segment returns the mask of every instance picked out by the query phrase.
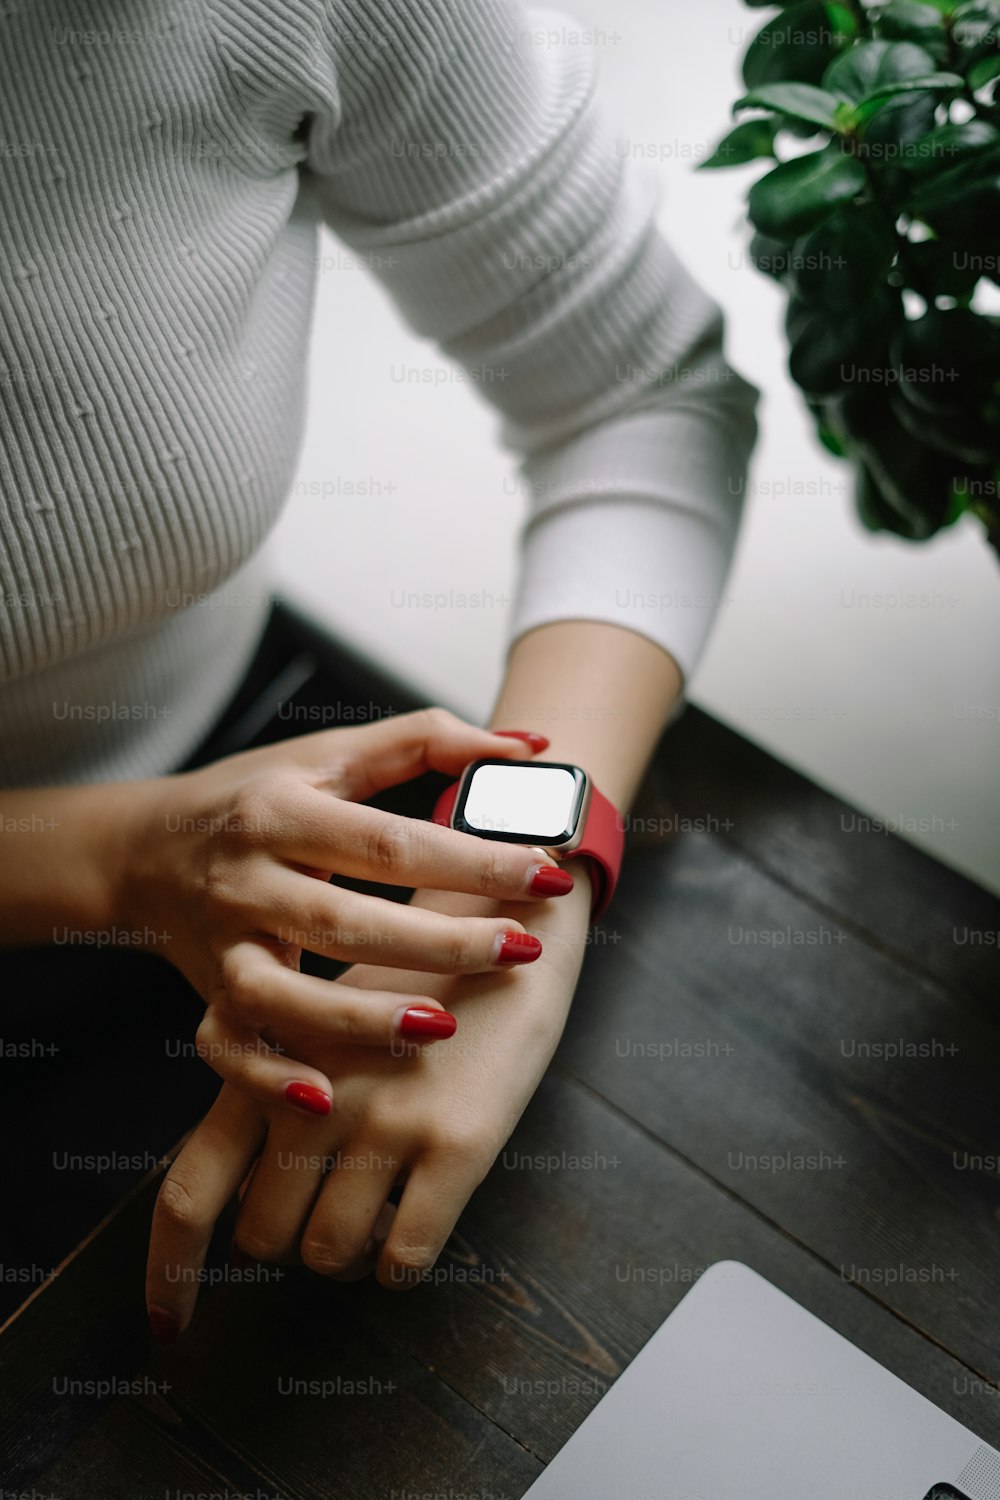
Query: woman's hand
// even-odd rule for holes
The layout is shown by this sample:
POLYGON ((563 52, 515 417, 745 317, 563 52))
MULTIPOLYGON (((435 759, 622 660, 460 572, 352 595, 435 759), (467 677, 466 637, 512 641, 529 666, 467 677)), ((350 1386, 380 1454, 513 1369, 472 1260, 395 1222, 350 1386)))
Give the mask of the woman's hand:
MULTIPOLYGON (((335 1080, 332 1112, 326 1120, 294 1119, 284 1111, 266 1110, 228 1086, 183 1149, 164 1180, 155 1210, 148 1267, 147 1298, 154 1335, 167 1340, 185 1327, 193 1314, 200 1270, 215 1222, 254 1166, 240 1209, 234 1244, 244 1253, 264 1262, 299 1258, 314 1271, 337 1277, 355 1277, 374 1266, 381 1285, 401 1289, 419 1282, 432 1268, 468 1198, 493 1164, 545 1071, 562 1032, 585 950, 591 882, 577 866, 577 886, 564 902, 538 911, 546 951, 531 969, 431 980, 431 991, 461 1018, 461 1030, 448 1048, 413 1048, 402 1058, 340 1046, 316 1055, 335 1080), (386 1202, 396 1184, 404 1184, 397 1210, 386 1202)), ((413 976, 365 966, 350 971, 350 984, 367 991, 407 987, 413 976)), ((468 919, 485 902, 420 892, 420 905, 468 919)))
POLYGON ((387 1051, 394 1039, 440 1040, 453 1034, 457 1021, 443 1009, 422 973, 469 974, 533 961, 542 947, 514 917, 422 909, 328 884, 332 874, 388 884, 475 893, 521 901, 565 893, 573 883, 543 851, 480 839, 359 804, 379 791, 432 769, 457 775, 470 760, 486 755, 523 760, 544 744, 538 736, 496 735, 468 725, 441 709, 430 709, 361 727, 326 731, 231 757, 199 770, 127 787, 129 814, 118 900, 125 928, 162 933, 165 953, 201 994, 208 1007, 198 1034, 198 1048, 221 1076, 268 1105, 282 1100, 312 1114, 329 1114, 332 1085, 321 1068, 297 1064, 272 1047, 294 1035, 311 1056, 325 1054, 333 1043, 350 1044, 353 1067, 358 1044, 381 1044, 390 1070, 401 1066, 387 1051), (330 982, 297 972, 303 948, 347 963, 378 956, 379 985, 330 982), (385 982, 394 970, 407 971, 404 982, 385 982))

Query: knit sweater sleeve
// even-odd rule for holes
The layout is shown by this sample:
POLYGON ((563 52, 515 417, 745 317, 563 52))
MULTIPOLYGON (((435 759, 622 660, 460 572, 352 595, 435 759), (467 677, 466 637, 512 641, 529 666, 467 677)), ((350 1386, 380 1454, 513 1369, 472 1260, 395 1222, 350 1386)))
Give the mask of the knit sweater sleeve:
POLYGON ((720 310, 691 277, 656 227, 656 191, 615 146, 595 89, 595 50, 564 16, 524 8, 513 0, 330 0, 329 23, 338 93, 333 108, 310 119, 306 165, 330 228, 378 275, 411 327, 458 361, 502 417, 502 436, 520 458, 529 505, 510 640, 541 624, 574 618, 618 623, 655 640, 690 674, 709 632, 735 544, 746 463, 755 435, 756 391, 725 362, 720 310))

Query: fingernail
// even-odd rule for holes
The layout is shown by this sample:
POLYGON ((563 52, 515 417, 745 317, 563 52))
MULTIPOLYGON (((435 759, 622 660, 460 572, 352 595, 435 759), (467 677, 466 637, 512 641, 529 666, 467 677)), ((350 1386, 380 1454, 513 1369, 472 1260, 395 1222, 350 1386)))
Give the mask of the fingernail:
POLYGON ((330 1113, 332 1101, 329 1095, 312 1084, 294 1080, 285 1087, 284 1096, 291 1105, 311 1114, 325 1116, 330 1113))
POLYGON ((421 1007, 410 1007, 404 1011, 398 1023, 399 1035, 407 1038, 444 1039, 453 1035, 457 1027, 457 1018, 450 1013, 421 1007))
POLYGON ((539 939, 529 934, 510 931, 500 934, 499 943, 494 962, 499 965, 511 965, 533 962, 541 955, 542 945, 539 939))
POLYGON ((510 730, 492 731, 502 737, 514 738, 522 741, 528 745, 534 753, 539 753, 547 749, 551 741, 545 736, 534 732, 510 730))
POLYGON ((151 1306, 148 1310, 148 1320, 151 1337, 158 1345, 163 1346, 171 1344, 177 1337, 180 1331, 179 1321, 175 1314, 156 1306, 151 1306))
POLYGON ((571 873, 556 866, 541 865, 536 867, 530 877, 528 888, 532 894, 543 896, 563 896, 573 889, 574 882, 571 873))

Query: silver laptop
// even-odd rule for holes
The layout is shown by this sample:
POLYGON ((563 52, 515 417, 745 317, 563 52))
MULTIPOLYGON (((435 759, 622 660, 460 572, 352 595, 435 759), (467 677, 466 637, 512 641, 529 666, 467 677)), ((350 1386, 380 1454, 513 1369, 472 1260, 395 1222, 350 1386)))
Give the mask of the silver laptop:
POLYGON ((709 1267, 528 1492, 523 1500, 1000 1500, 1000 1454, 747 1267, 729 1260, 709 1267))

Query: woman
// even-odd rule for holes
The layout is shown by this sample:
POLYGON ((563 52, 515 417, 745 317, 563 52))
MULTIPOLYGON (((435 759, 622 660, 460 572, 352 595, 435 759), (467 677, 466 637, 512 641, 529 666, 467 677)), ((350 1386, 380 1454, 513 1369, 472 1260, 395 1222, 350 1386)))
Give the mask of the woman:
POLYGON ((592 869, 579 858, 553 879, 551 856, 397 818, 359 803, 430 766, 453 774, 481 755, 527 760, 539 746, 530 724, 551 724, 546 757, 581 765, 622 814, 703 644, 731 555, 756 394, 724 361, 719 315, 656 231, 653 196, 623 160, 597 109, 589 38, 506 0, 194 0, 131 7, 125 30, 112 3, 39 0, 0 19, 3 229, 0 233, 0 582, 5 600, 1 815, 7 854, 0 894, 7 943, 47 943, 54 932, 153 933, 208 1006, 201 1036, 226 1084, 163 1183, 149 1260, 149 1310, 155 1335, 173 1338, 191 1318, 197 1268, 216 1217, 252 1169, 235 1236, 242 1252, 267 1259, 297 1254, 313 1269, 404 1286, 427 1271, 539 1082, 565 1023, 589 929, 592 869), (279 512, 295 466, 319 218, 371 264, 410 325, 457 359, 500 413, 532 495, 507 666, 488 733, 440 713, 331 732, 196 765, 221 704, 236 695, 268 624, 254 553, 279 512), (354 965, 334 984, 297 972, 302 932, 321 931, 320 951, 354 965), (409 908, 326 884, 333 874, 417 888, 409 908), (395 1056, 402 1036, 438 1043, 395 1056))

